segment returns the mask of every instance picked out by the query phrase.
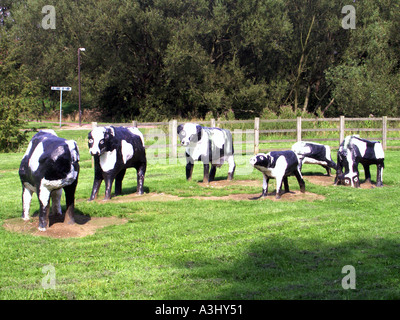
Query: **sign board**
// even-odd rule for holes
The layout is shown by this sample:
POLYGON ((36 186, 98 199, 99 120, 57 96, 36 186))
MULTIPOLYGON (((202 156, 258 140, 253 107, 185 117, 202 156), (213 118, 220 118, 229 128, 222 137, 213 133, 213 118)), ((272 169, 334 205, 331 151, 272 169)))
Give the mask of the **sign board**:
POLYGON ((64 91, 71 91, 71 87, 57 87, 53 86, 52 88, 51 86, 51 90, 64 91))
POLYGON ((71 87, 60 87, 52 86, 51 89, 52 90, 60 91, 60 127, 61 129, 62 113, 62 92, 65 91, 71 91, 71 87))

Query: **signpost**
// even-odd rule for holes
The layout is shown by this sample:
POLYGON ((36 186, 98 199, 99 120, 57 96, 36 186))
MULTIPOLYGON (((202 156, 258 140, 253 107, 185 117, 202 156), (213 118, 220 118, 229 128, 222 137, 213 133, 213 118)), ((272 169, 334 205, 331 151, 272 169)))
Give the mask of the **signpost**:
POLYGON ((65 91, 71 91, 72 88, 70 87, 57 87, 53 86, 52 85, 51 90, 60 91, 60 127, 61 129, 62 113, 62 92, 65 91))

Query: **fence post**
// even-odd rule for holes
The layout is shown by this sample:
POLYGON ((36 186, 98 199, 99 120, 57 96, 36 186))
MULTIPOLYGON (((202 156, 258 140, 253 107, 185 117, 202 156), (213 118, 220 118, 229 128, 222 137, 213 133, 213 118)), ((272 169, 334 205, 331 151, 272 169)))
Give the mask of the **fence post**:
POLYGON ((176 159, 177 157, 177 120, 172 120, 171 119, 169 128, 170 130, 169 135, 171 140, 170 142, 171 148, 171 152, 169 158, 172 159, 170 158, 176 159))
POLYGON ((339 144, 344 140, 345 136, 345 118, 344 116, 340 116, 340 120, 339 137, 339 144))
POLYGON ((383 116, 382 119, 382 141, 383 149, 386 150, 387 146, 387 116, 383 116))
MULTIPOLYGON (((92 130, 94 130, 97 126, 97 122, 92 122, 92 130)), ((92 155, 91 159, 91 163, 93 169, 94 167, 94 159, 92 155)))
POLYGON ((297 117, 297 142, 301 141, 302 139, 302 121, 301 117, 297 117))
POLYGON ((213 117, 211 120, 211 128, 217 127, 216 126, 215 120, 213 117))
POLYGON ((255 118, 254 127, 254 153, 257 154, 259 153, 259 130, 260 118, 258 117, 255 118))
POLYGON ((132 126, 135 127, 137 127, 137 121, 135 120, 132 121, 132 126))

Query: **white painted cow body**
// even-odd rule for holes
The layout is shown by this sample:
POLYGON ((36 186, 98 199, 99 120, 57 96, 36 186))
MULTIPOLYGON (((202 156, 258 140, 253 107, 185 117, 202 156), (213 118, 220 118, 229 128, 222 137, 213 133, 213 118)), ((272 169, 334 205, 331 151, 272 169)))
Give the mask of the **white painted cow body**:
POLYGON ((74 224, 74 208, 75 192, 78 180, 79 170, 79 151, 75 141, 59 138, 53 130, 41 130, 31 139, 27 150, 21 162, 19 173, 23 188, 23 212, 22 216, 24 220, 29 220, 29 213, 30 205, 33 193, 37 193, 40 205, 39 222, 39 231, 45 231, 48 224, 48 218, 50 198, 52 199, 53 214, 62 215, 60 201, 63 188, 65 192, 67 209, 65 217, 65 221, 70 224, 74 224))
POLYGON ((115 179, 115 194, 119 196, 122 192, 122 182, 127 168, 134 167, 137 171, 137 194, 144 194, 143 188, 144 180, 147 164, 144 141, 142 133, 135 127, 118 127, 108 126, 106 127, 97 127, 88 134, 89 153, 94 157, 95 169, 94 181, 90 200, 94 200, 98 193, 102 181, 105 180, 106 187, 105 194, 105 201, 111 199, 111 191, 113 182, 115 179))
POLYGON ((282 182, 284 183, 285 191, 289 193, 288 176, 294 175, 298 181, 300 187, 300 191, 304 193, 305 191, 305 183, 303 179, 299 168, 299 164, 297 156, 293 151, 288 150, 286 151, 272 151, 267 154, 263 153, 259 153, 250 159, 250 164, 263 173, 263 190, 260 197, 265 197, 268 193, 268 183, 271 178, 276 179, 276 198, 281 199, 281 192, 282 182))
POLYGON ((341 144, 337 154, 337 172, 335 180, 335 184, 342 184, 354 187, 360 187, 358 164, 361 163, 364 168, 366 182, 367 181, 371 182, 370 165, 377 165, 377 173, 376 186, 379 187, 383 186, 382 178, 384 166, 384 151, 381 143, 377 141, 371 141, 359 138, 359 136, 354 135, 352 136, 347 136, 341 144))
POLYGON ((332 168, 336 170, 336 163, 332 160, 331 155, 331 150, 328 145, 324 145, 317 143, 305 141, 300 141, 295 143, 292 147, 292 151, 295 152, 299 159, 299 166, 300 172, 303 164, 315 164, 320 165, 326 169, 328 177, 329 175, 330 177, 331 169, 332 168))
POLYGON ((232 135, 230 131, 225 129, 203 127, 194 123, 179 124, 177 131, 182 145, 186 147, 186 176, 187 180, 191 180, 194 163, 194 161, 203 161, 204 170, 203 181, 205 182, 209 182, 214 180, 217 167, 221 167, 226 160, 229 166, 228 175, 228 180, 232 180, 236 166, 234 160, 234 152, 232 135))

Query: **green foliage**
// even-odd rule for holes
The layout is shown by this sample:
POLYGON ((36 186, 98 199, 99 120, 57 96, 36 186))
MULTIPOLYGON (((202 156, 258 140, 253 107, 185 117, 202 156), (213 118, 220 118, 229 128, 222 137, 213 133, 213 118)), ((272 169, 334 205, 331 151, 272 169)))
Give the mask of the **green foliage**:
POLYGON ((136 0, 100 1, 78 1, 60 0, 54 3, 56 11, 56 29, 45 30, 41 27, 42 7, 50 3, 42 0, 6 2, 12 16, 4 19, 3 31, 9 35, 11 50, 5 53, 21 66, 16 74, 31 90, 31 98, 35 97, 37 102, 26 110, 28 116, 41 117, 49 106, 55 108, 58 96, 48 88, 53 85, 70 85, 74 89, 64 97, 66 103, 78 104, 77 49, 84 46, 87 50, 81 54, 82 107, 99 109, 105 121, 133 120, 153 121, 175 117, 202 118, 211 113, 216 119, 231 111, 237 119, 258 117, 265 108, 279 114, 281 106, 292 106, 294 112, 320 114, 328 116, 400 115, 396 97, 400 87, 399 71, 400 59, 400 15, 399 5, 395 0, 352 2, 356 9, 356 30, 346 30, 341 27, 343 1, 318 0, 220 0, 176 1, 156 0, 147 2, 136 0))
POLYGON ((8 152, 18 150, 22 143, 26 141, 26 137, 25 133, 19 130, 22 124, 20 117, 23 111, 26 110, 31 100, 32 90, 31 86, 32 82, 25 82, 26 78, 21 77, 25 74, 24 67, 19 64, 14 60, 9 58, 12 56, 8 53, 11 49, 9 45, 10 39, 1 27, 0 29, 0 115, 0 152, 8 152))

